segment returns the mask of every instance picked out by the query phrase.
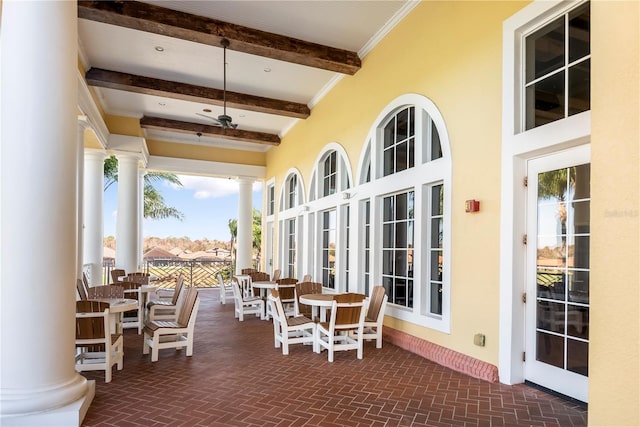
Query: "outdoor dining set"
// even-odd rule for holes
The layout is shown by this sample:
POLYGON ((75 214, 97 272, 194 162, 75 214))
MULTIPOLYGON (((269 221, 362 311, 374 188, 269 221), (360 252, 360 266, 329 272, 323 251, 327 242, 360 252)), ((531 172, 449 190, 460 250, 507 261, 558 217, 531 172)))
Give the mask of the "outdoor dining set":
POLYGON ((193 352, 193 341, 195 322, 199 305, 198 290, 194 287, 184 288, 182 274, 177 275, 175 287, 170 293, 151 284, 152 278, 148 274, 139 272, 127 274, 122 270, 112 270, 111 274, 112 284, 90 287, 86 276, 77 280, 76 323, 76 338, 75 367, 78 372, 98 370, 105 370, 105 382, 110 382, 112 366, 116 365, 118 370, 123 369, 123 329, 135 328, 139 334, 143 334, 143 354, 148 354, 151 350, 151 362, 158 361, 158 350, 166 348, 186 349, 186 355, 191 356, 193 352))
POLYGON ((272 278, 265 273, 248 270, 243 270, 241 275, 234 276, 233 280, 226 286, 219 275, 221 302, 225 302, 227 293, 232 293, 235 305, 235 317, 243 322, 246 315, 252 314, 263 320, 272 319, 274 330, 274 343, 276 348, 282 347, 283 355, 289 354, 289 344, 309 344, 315 353, 319 353, 325 348, 328 353, 328 361, 333 363, 335 351, 356 350, 358 360, 363 358, 363 341, 376 339, 376 348, 382 348, 382 325, 387 299, 385 288, 381 286, 373 286, 370 297, 357 293, 323 293, 322 283, 311 281, 311 277, 307 276, 300 282, 293 278, 280 278, 277 270, 272 278))
MULTIPOLYGON (((220 302, 224 304, 233 299, 235 317, 242 322, 246 316, 253 315, 262 320, 273 321, 274 345, 287 355, 291 344, 306 344, 315 354, 327 349, 329 362, 333 362, 335 351, 356 350, 358 360, 363 358, 363 341, 375 340, 377 349, 382 347, 382 325, 387 298, 384 286, 374 286, 369 297, 358 293, 324 293, 322 284, 306 276, 300 281, 294 278, 280 278, 277 270, 273 276, 253 270, 246 270, 225 283, 221 274, 217 275, 220 302)), ((151 354, 151 362, 157 362, 159 350, 167 348, 186 349, 186 357, 193 354, 195 322, 200 302, 197 287, 185 287, 182 274, 177 275, 174 289, 170 291, 153 285, 153 278, 144 273, 125 274, 124 270, 112 270, 112 284, 90 287, 85 276, 77 281, 75 360, 75 367, 78 372, 100 370, 105 371, 105 382, 111 382, 113 365, 122 370, 124 352, 123 329, 134 328, 143 336, 142 354, 151 354)))

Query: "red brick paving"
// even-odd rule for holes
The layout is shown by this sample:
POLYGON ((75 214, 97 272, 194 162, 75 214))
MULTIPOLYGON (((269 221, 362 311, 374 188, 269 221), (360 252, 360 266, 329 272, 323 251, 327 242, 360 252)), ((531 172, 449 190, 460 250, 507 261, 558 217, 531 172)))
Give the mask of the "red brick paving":
POLYGON ((125 357, 123 371, 114 370, 112 382, 106 385, 103 372, 84 372, 87 378, 96 380, 96 395, 82 425, 87 426, 316 426, 587 426, 587 411, 583 407, 524 385, 508 386, 476 379, 454 371, 385 342, 383 349, 375 349, 375 341, 365 343, 364 358, 358 361, 354 351, 336 353, 334 363, 328 363, 326 352, 314 355, 310 346, 292 345, 288 356, 283 356, 280 349, 274 348, 272 324, 250 316, 242 323, 233 318, 233 304, 219 305, 217 288, 200 290, 201 302, 196 327, 194 354, 188 358, 172 349, 160 350, 159 361, 154 363, 142 353, 142 338, 133 329, 125 330, 125 357))

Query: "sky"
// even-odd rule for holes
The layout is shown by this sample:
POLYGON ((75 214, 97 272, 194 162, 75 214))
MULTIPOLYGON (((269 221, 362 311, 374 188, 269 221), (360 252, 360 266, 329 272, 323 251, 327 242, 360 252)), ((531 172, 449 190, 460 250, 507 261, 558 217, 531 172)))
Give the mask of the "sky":
MULTIPOLYGON (((229 219, 237 219, 239 186, 236 180, 219 178, 182 175, 177 175, 184 186, 179 187, 172 184, 164 183, 154 184, 159 191, 168 206, 176 208, 184 214, 184 221, 174 219, 154 220, 144 220, 143 229, 143 236, 164 238, 171 237, 189 237, 192 241, 205 239, 227 241, 230 237, 228 223, 229 219)), ((116 232, 117 202, 117 183, 113 183, 104 193, 104 236, 115 236, 116 232)), ((254 208, 262 211, 262 182, 255 182, 253 187, 252 202, 254 208)))

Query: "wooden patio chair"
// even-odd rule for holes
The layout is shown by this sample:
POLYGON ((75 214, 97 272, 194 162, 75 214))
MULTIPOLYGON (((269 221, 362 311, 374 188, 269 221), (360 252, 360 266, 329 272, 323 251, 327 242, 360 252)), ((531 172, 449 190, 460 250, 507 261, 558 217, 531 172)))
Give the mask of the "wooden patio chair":
POLYGON ((122 334, 110 334, 109 303, 84 300, 76 302, 76 334, 75 343, 76 347, 75 368, 78 372, 94 370, 105 370, 105 382, 111 382, 112 376, 112 366, 116 364, 119 371, 123 368, 123 339, 122 334))
POLYGON ((257 272, 257 270, 253 268, 245 268, 240 270, 242 275, 247 275, 252 273, 257 272))
POLYGON ((110 286, 119 286, 123 288, 123 297, 129 299, 135 299, 138 303, 138 309, 125 312, 123 312, 121 320, 123 329, 135 328, 138 330, 138 334, 141 334, 144 318, 143 298, 140 287, 143 286, 139 283, 124 281, 122 281, 115 285, 110 286))
POLYGON ((301 295, 322 293, 323 289, 322 284, 318 282, 308 282, 298 282, 295 286, 295 302, 296 306, 295 310, 295 314, 302 314, 308 317, 312 318, 312 306, 300 303, 299 299, 301 295))
POLYGON ((385 288, 382 286, 374 286, 371 293, 368 308, 365 315, 363 331, 363 339, 369 340, 374 338, 376 341, 376 348, 382 348, 382 335, 384 314, 388 299, 385 288))
POLYGON ((110 271, 111 277, 113 283, 118 283, 119 281, 119 277, 125 276, 126 274, 124 269, 114 269, 110 271))
POLYGON ((89 288, 87 293, 88 295, 88 299, 98 299, 103 298, 107 299, 112 298, 124 298, 124 290, 122 286, 118 285, 102 285, 89 288))
POLYGON ((276 281, 280 279, 281 275, 281 270, 279 269, 275 269, 272 275, 271 280, 272 281, 276 281))
POLYGON ((333 363, 335 351, 340 351, 357 350, 357 359, 362 359, 363 349, 363 332, 365 312, 364 305, 364 294, 348 293, 343 294, 336 294, 332 305, 330 319, 328 322, 321 322, 317 324, 316 337, 316 350, 321 352, 322 348, 328 349, 328 361, 333 363))
POLYGON ((124 280, 129 282, 143 284, 145 285, 149 284, 149 279, 150 275, 148 273, 140 272, 133 272, 135 273, 130 273, 126 275, 124 280))
POLYGON ((176 281, 175 288, 171 300, 162 299, 152 300, 147 303, 147 318, 150 320, 175 320, 177 316, 178 302, 184 287, 184 277, 182 273, 180 273, 176 281))
POLYGON ((272 307, 274 331, 274 344, 276 348, 282 347, 282 351, 283 355, 289 355, 289 345, 298 343, 313 344, 315 352, 316 330, 316 324, 311 319, 304 316, 300 316, 288 317, 285 312, 278 289, 271 289, 268 299, 269 303, 272 307))
POLYGON ((193 352, 194 330, 199 304, 198 292, 196 287, 190 287, 183 292, 184 293, 179 310, 177 319, 174 321, 160 320, 150 320, 145 322, 143 330, 143 354, 148 354, 151 347, 151 358, 152 362, 156 362, 158 358, 159 349, 172 348, 179 350, 186 346, 186 356, 192 356, 193 352))
POLYGON ((296 294, 295 290, 296 290, 297 279, 293 278, 283 278, 276 281, 278 285, 277 288, 279 292, 280 296, 281 302, 285 310, 285 314, 289 316, 295 316, 296 312, 295 308, 296 294))
POLYGON ((250 278, 247 276, 234 276, 235 281, 231 283, 234 294, 235 308, 235 317, 239 319, 239 321, 244 321, 244 314, 255 314, 264 320, 264 302, 261 298, 250 295, 246 295, 242 288, 243 286, 243 282, 250 283, 250 278))
POLYGON ((86 300, 88 297, 88 290, 85 286, 82 279, 77 279, 77 283, 76 286, 78 294, 79 300, 86 300))

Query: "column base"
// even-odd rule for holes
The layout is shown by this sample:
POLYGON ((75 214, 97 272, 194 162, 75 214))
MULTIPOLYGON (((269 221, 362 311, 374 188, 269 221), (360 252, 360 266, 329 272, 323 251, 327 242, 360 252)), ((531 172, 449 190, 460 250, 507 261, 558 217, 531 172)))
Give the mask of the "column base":
POLYGON ((4 415, 0 417, 0 423, 3 427, 22 426, 80 426, 95 395, 95 381, 91 380, 87 382, 86 394, 78 400, 67 405, 49 411, 11 416, 4 415))

